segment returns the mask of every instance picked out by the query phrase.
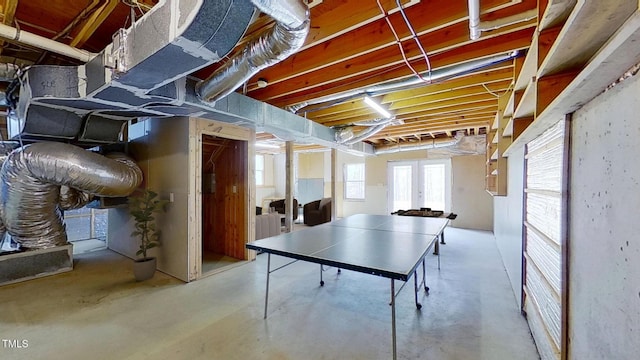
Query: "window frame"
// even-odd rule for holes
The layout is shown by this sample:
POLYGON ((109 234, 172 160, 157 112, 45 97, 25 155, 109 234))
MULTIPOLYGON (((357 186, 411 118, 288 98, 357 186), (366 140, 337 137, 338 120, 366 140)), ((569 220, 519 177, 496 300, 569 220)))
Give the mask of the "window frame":
POLYGON ((255 157, 255 166, 254 170, 255 176, 255 181, 256 187, 266 186, 265 185, 265 158, 264 154, 256 154, 255 157), (258 159, 261 158, 261 167, 259 167, 259 163, 258 159))
POLYGON ((343 184, 344 182, 343 196, 344 200, 355 201, 364 201, 366 197, 366 167, 365 163, 347 163, 343 165, 343 184), (361 173, 362 175, 362 179, 356 179, 352 180, 349 177, 350 172, 348 167, 355 166, 362 167, 361 173), (362 195, 361 197, 355 197, 349 196, 349 192, 350 184, 360 184, 358 185, 361 189, 362 195))

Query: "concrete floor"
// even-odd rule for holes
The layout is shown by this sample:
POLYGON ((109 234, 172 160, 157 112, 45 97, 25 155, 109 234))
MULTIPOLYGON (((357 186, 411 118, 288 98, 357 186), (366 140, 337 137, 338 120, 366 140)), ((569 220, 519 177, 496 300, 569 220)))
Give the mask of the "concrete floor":
MULTIPOLYGON (((318 287, 319 265, 298 262, 272 274, 268 318, 263 320, 266 255, 259 255, 257 260, 201 280, 187 284, 158 272, 152 280, 137 284, 133 279, 130 260, 108 250, 77 255, 75 269, 71 272, 0 288, 0 338, 0 359, 351 359, 391 359, 391 335, 388 279, 347 271, 338 276, 334 269, 325 272, 325 287, 318 287)), ((524 317, 520 315, 493 237, 491 233, 447 228, 447 245, 442 246, 442 268, 438 273, 436 257, 428 255, 428 275, 429 295, 421 295, 422 311, 415 310, 411 281, 397 298, 397 323, 398 359, 539 359, 524 317)), ((288 260, 272 255, 272 263, 283 264, 288 260)))

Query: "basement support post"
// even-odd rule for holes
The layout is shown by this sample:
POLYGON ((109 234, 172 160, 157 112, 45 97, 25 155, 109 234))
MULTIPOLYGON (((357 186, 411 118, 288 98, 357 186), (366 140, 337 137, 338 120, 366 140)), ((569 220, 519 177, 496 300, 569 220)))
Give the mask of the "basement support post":
POLYGON ((293 200, 294 196, 293 192, 294 180, 294 164, 293 141, 286 141, 285 158, 286 177, 285 186, 285 222, 286 232, 291 232, 293 225, 293 200))
POLYGON ((333 148, 331 150, 331 200, 332 198, 331 205, 331 219, 332 221, 336 219, 336 211, 337 207, 336 190, 337 165, 337 149, 333 148))

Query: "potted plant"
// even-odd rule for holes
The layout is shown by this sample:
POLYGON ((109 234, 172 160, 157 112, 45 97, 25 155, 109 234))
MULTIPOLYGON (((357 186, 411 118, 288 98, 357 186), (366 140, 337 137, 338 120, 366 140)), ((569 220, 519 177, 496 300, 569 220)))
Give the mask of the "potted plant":
POLYGON ((134 218, 135 224, 135 228, 131 235, 140 238, 139 250, 135 254, 140 257, 134 263, 134 275, 137 281, 142 281, 152 278, 156 269, 156 258, 148 256, 147 250, 160 245, 158 239, 161 231, 156 228, 155 215, 164 210, 164 205, 168 202, 158 198, 158 194, 153 191, 148 189, 140 190, 135 196, 129 198, 129 207, 130 213, 134 218))

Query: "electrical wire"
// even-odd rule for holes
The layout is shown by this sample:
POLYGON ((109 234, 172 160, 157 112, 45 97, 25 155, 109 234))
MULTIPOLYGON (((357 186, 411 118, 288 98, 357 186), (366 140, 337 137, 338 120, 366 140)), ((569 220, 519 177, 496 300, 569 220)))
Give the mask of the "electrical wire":
MULTIPOLYGON (((412 72, 417 78, 426 83, 431 83, 431 66, 427 56, 414 31, 407 18, 401 5, 399 5, 403 17, 413 36, 426 61, 428 69, 428 78, 424 78, 411 64, 407 57, 405 52, 402 46, 402 42, 399 37, 389 18, 387 13, 382 6, 379 0, 376 0, 378 6, 384 17, 384 18, 393 34, 403 59, 406 65, 412 72)), ((399 0, 396 1, 399 3, 399 0)))
POLYGON ((424 58, 427 65, 428 70, 429 80, 431 77, 431 66, 429 58, 420 41, 404 10, 404 8, 400 0, 396 0, 396 3, 405 22, 413 37, 413 38, 421 52, 424 58))

